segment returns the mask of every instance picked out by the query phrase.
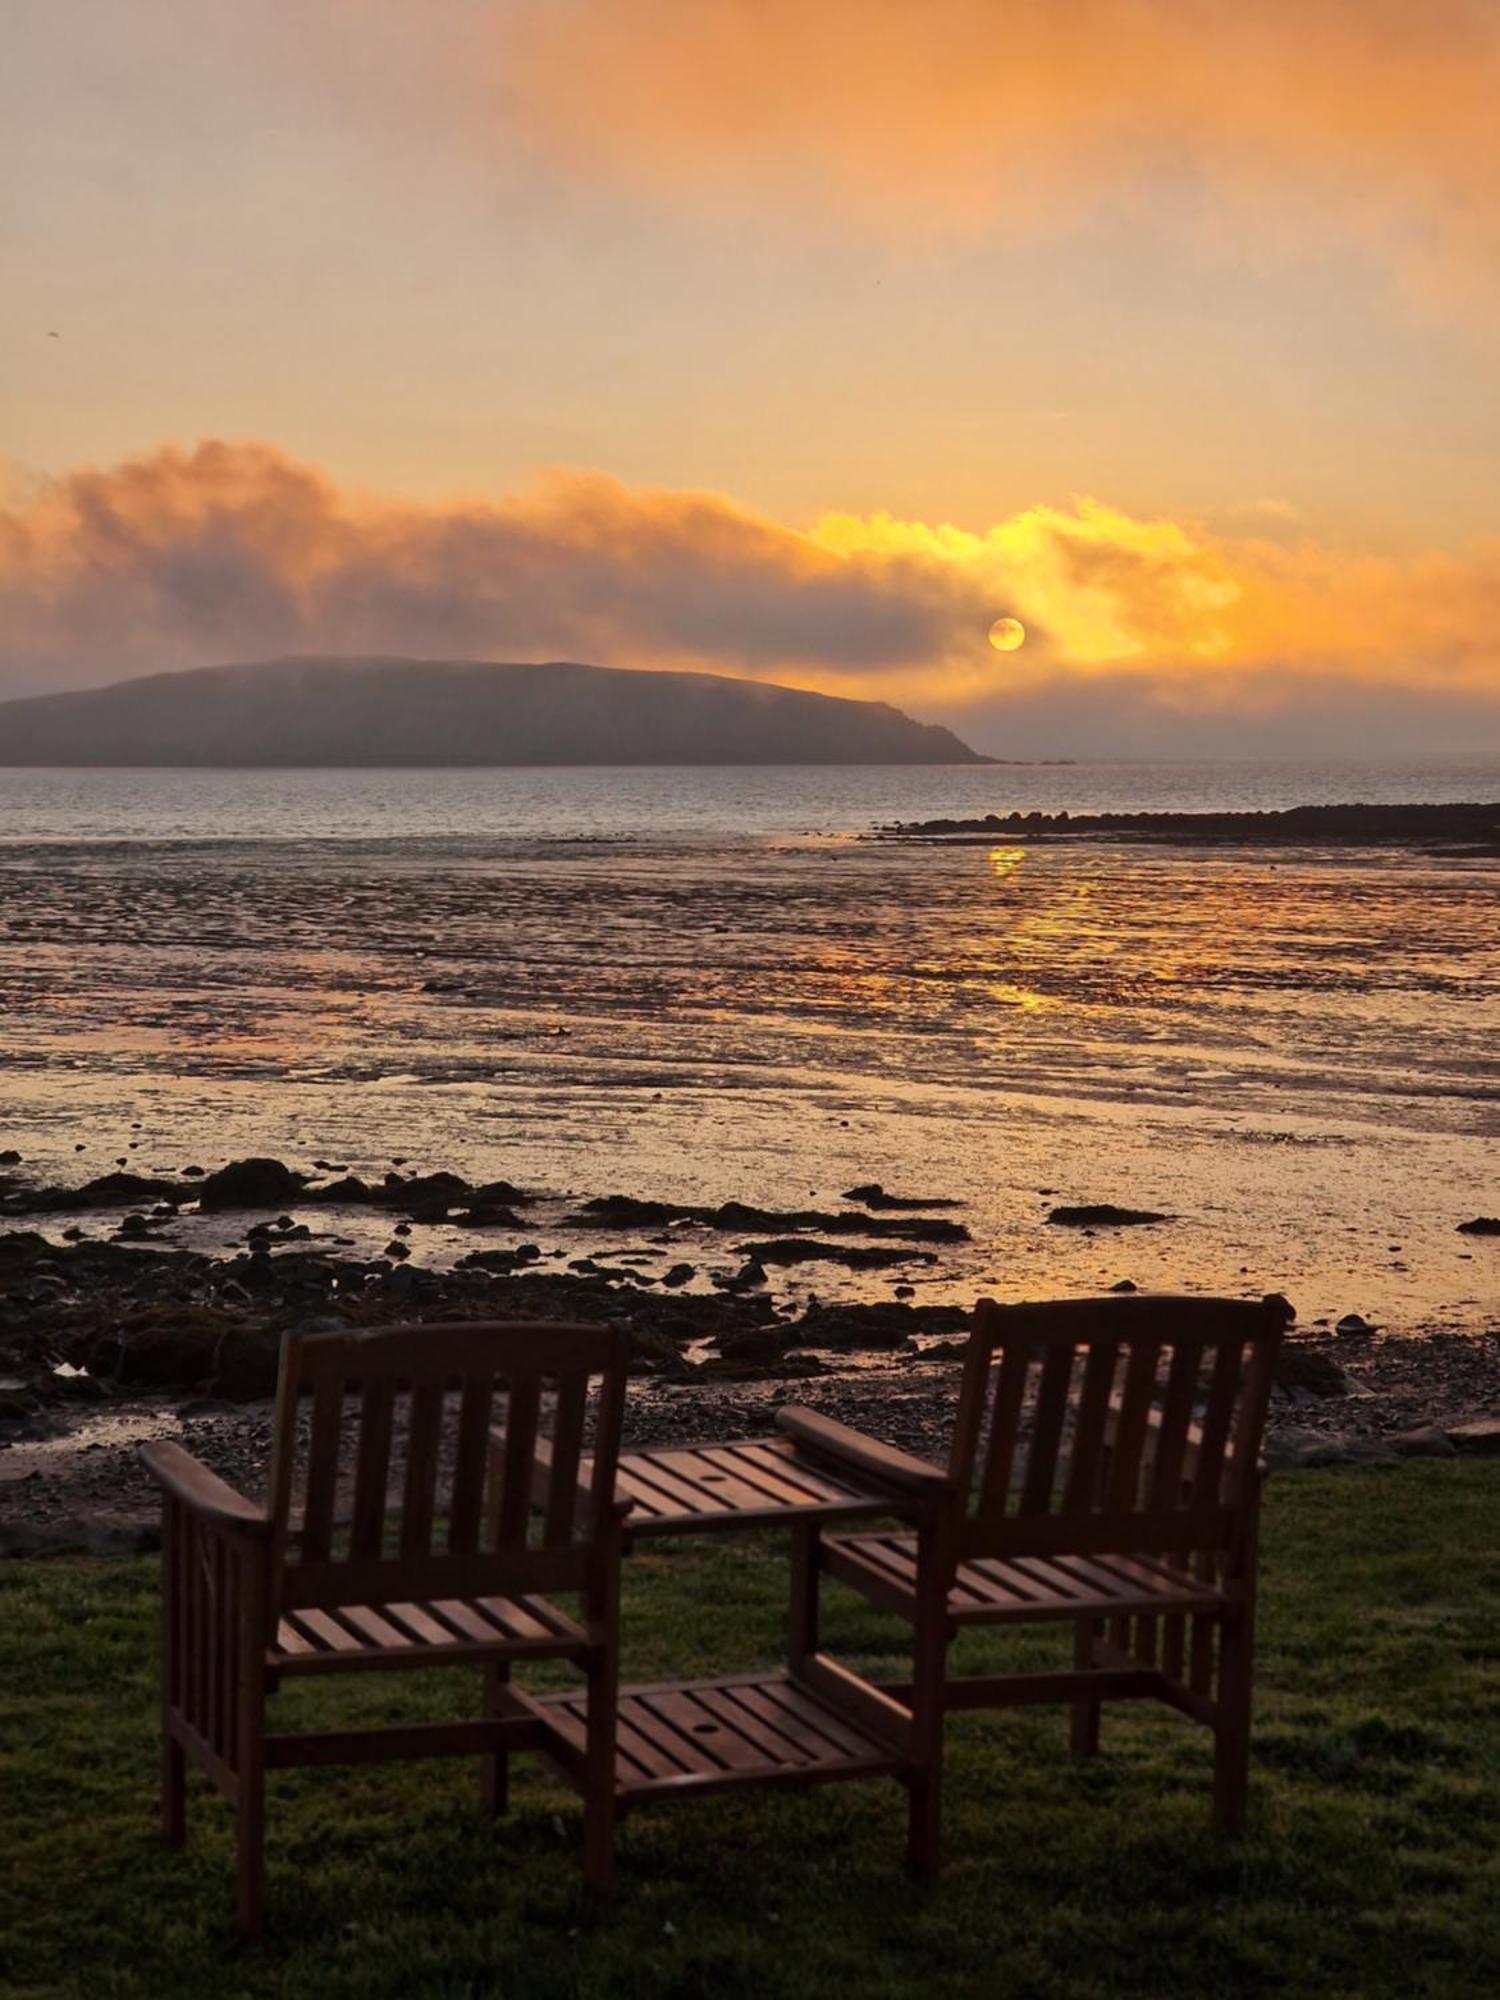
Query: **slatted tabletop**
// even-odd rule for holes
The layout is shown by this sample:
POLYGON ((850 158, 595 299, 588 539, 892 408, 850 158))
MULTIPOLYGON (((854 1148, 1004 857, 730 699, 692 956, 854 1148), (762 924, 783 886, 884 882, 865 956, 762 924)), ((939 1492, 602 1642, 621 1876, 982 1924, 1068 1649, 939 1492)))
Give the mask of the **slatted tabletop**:
MULTIPOLYGON (((809 1520, 846 1522, 909 1513, 910 1499, 875 1481, 829 1469, 786 1438, 779 1437, 694 1448, 654 1448, 621 1454, 617 1465, 616 1495, 633 1503, 626 1524, 631 1537, 691 1534, 738 1528, 768 1527, 809 1520)), ((587 1485, 592 1473, 587 1459, 580 1464, 579 1480, 587 1485)))
MULTIPOLYGON (((896 1775, 904 1768, 900 1752, 784 1673, 763 1672, 715 1680, 621 1689, 618 1708, 616 1791, 621 1804, 764 1783, 800 1784, 896 1775)), ((587 1704, 582 1694, 547 1696, 536 1704, 575 1753, 584 1747, 587 1704)))

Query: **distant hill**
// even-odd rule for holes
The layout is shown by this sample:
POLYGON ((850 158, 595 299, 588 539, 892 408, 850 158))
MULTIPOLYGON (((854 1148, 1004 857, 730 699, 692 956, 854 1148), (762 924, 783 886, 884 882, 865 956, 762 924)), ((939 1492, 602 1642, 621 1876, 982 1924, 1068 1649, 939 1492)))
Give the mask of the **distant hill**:
POLYGON ((916 722, 888 704, 831 697, 757 682, 694 673, 617 670, 570 663, 509 664, 397 659, 295 658, 156 675, 93 690, 0 702, 0 765, 305 766, 458 766, 604 764, 929 764, 986 762, 944 727, 916 722))

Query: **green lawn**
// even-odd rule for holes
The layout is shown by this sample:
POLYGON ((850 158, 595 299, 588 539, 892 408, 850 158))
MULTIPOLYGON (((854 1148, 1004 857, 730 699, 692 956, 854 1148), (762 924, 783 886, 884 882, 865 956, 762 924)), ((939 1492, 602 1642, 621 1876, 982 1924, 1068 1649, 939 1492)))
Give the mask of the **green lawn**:
MULTIPOLYGON (((268 1942, 248 1953, 233 1941, 229 1813, 194 1781, 188 1850, 169 1854, 155 1839, 154 1564, 68 1560, 7 1564, 0 1576, 0 1987, 7 1995, 705 1995, 1036 1995, 1458 1995, 1500 1992, 1500 1463, 1423 1463, 1282 1477, 1269 1491, 1250 1831, 1239 1845, 1210 1835, 1208 1734, 1152 1708, 1106 1711, 1104 1756, 1089 1766, 1069 1763, 1061 1710, 964 1717, 950 1723, 946 1872, 926 1888, 903 1874, 904 1796, 888 1783, 643 1810, 621 1831, 618 1899, 600 1913, 578 1889, 575 1803, 531 1761, 518 1762, 512 1814, 496 1823, 479 1814, 473 1767, 445 1762, 280 1775, 271 1780, 268 1942)), ((647 1678, 773 1662, 781 1644, 782 1549, 764 1538, 654 1550, 627 1563, 627 1674, 647 1678)), ((278 1697, 284 1716, 421 1715, 463 1709, 474 1677, 448 1673, 356 1680, 278 1697)), ((895 1670, 896 1626, 831 1593, 830 1640, 840 1650, 895 1670)), ((1032 1660, 1065 1642, 1045 1635, 1022 1642, 1032 1660)))

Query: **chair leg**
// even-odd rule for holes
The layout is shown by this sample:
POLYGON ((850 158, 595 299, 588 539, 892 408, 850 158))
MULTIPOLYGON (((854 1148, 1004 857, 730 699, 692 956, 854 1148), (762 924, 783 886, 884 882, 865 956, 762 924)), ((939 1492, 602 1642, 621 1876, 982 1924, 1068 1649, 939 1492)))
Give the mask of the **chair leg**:
MULTIPOLYGON (((1073 1703, 1071 1711, 1071 1749, 1074 1757, 1080 1759, 1092 1757, 1099 1753, 1102 1702, 1095 1699, 1083 1699, 1073 1703)), ((1093 1642, 1096 1628, 1093 1620, 1079 1620, 1075 1626, 1074 1666, 1076 1671, 1088 1671, 1093 1665, 1093 1642)))
POLYGON ((615 1761, 617 1669, 613 1655, 605 1648, 590 1661, 587 1671, 588 1690, 585 1759, 583 1868, 587 1890, 600 1897, 608 1895, 613 1887, 613 1850, 616 1813, 615 1790, 615 1761))
POLYGON ((237 1865, 237 1924, 241 1936, 249 1942, 259 1941, 263 1930, 265 1887, 264 1845, 264 1768, 258 1754, 250 1765, 242 1767, 237 1776, 236 1807, 237 1865))
POLYGON ((1238 1618, 1221 1625, 1219 1687, 1215 1728, 1214 1817, 1219 1830, 1235 1835, 1243 1830, 1247 1802, 1250 1738, 1252 1633, 1247 1622, 1238 1618))
POLYGON ((945 1593, 937 1558, 936 1538, 929 1530, 919 1535, 917 1600, 914 1627, 908 1819, 908 1865, 914 1873, 925 1878, 936 1874, 940 1859, 942 1794, 942 1755, 946 1658, 949 1640, 945 1593))
MULTIPOLYGON (((481 1802, 485 1809, 497 1815, 505 1813, 509 1802, 509 1753, 504 1750, 483 1753, 480 1762, 481 1802)), ((501 1691, 510 1681, 511 1663, 505 1661, 487 1663, 482 1670, 483 1680, 482 1713, 486 1719, 495 1719, 501 1713, 501 1691)))
POLYGON ((186 1806, 185 1757, 181 1745, 170 1735, 165 1714, 162 1729, 160 1797, 162 1838, 172 1847, 183 1846, 186 1836, 186 1806))
POLYGON ((820 1529, 814 1524, 797 1524, 792 1531, 787 1655, 789 1671, 794 1678, 802 1673, 809 1658, 819 1650, 819 1601, 821 1554, 820 1529))

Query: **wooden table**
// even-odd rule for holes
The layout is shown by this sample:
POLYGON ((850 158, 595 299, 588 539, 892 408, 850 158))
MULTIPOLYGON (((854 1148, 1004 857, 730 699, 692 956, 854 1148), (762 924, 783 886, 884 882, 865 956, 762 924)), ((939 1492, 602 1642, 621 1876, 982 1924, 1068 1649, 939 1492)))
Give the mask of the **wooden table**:
MULTIPOLYGON (((655 1800, 761 1784, 804 1785, 844 1779, 900 1776, 905 1768, 905 1715, 873 1690, 855 1714, 790 1667, 695 1681, 619 1689, 616 1782, 618 1810, 655 1800)), ((912 1518, 913 1495, 875 1477, 831 1467, 790 1437, 776 1435, 737 1443, 649 1448, 620 1454, 616 1476, 616 1497, 632 1502, 626 1521, 627 1545, 653 1538, 778 1528, 806 1529, 873 1519, 912 1518)), ((581 1692, 544 1697, 541 1702, 565 1737, 581 1746, 587 1707, 581 1692)), ((588 1485, 592 1468, 586 1459, 579 1466, 580 1484, 588 1485)))

